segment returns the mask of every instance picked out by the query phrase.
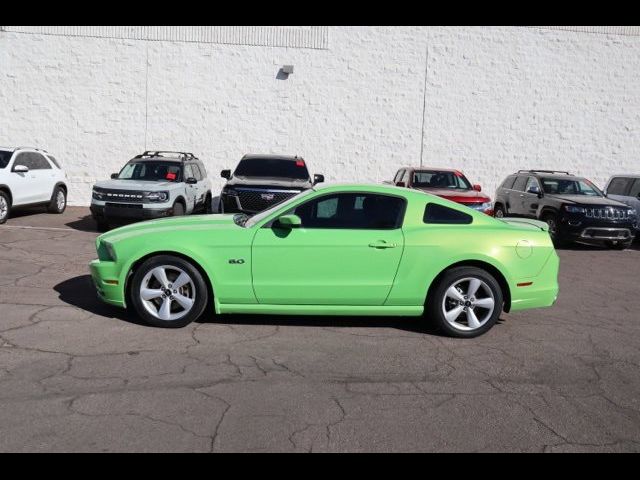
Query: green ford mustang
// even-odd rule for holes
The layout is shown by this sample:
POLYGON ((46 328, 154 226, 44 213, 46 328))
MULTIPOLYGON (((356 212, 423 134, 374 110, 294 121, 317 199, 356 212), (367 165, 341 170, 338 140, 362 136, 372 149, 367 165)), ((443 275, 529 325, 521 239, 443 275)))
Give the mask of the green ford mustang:
POLYGON ((182 327, 199 318, 213 301, 216 314, 248 314, 425 316, 448 335, 473 338, 492 328, 502 312, 550 306, 557 299, 559 260, 544 223, 533 220, 496 219, 451 201, 414 190, 378 185, 325 186, 309 190, 252 217, 243 214, 194 216, 143 222, 104 233, 96 241, 98 257, 89 267, 100 298, 119 307, 132 306, 148 324, 163 327, 182 327))

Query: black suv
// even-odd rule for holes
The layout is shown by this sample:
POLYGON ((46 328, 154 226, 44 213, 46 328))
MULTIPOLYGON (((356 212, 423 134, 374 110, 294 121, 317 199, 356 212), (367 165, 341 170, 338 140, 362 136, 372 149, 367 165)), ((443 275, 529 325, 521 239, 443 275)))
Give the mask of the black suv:
POLYGON ((572 241, 578 240, 603 242, 611 248, 627 248, 631 243, 638 227, 638 218, 635 210, 620 202, 609 199, 589 180, 563 172, 544 170, 521 170, 503 180, 496 192, 494 210, 496 217, 512 216, 534 218, 546 222, 549 226, 549 233, 557 246, 572 241))
POLYGON ((315 175, 311 178, 305 162, 302 158, 296 156, 262 155, 251 154, 243 156, 232 175, 230 170, 222 170, 221 177, 228 179, 220 194, 220 213, 239 213, 254 214, 267 209, 303 191, 311 188, 316 184, 324 181, 324 175, 315 175))

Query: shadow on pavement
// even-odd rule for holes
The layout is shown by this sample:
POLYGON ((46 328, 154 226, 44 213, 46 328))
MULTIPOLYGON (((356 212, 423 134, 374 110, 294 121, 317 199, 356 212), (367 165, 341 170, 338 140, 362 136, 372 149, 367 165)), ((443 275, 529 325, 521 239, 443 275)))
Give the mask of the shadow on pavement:
MULTIPOLYGON (((392 328, 410 332, 434 335, 440 335, 429 323, 420 317, 364 317, 314 316, 262 315, 214 315, 209 307, 198 323, 242 325, 322 327, 373 328, 392 328)), ((59 294, 59 299, 72 306, 77 307, 96 315, 117 319, 139 325, 146 325, 135 313, 106 304, 99 299, 92 282, 90 275, 82 275, 64 281, 54 286, 54 290, 59 294)))
POLYGON ((109 305, 101 301, 98 297, 90 275, 82 275, 64 281, 52 287, 59 295, 59 299, 72 306, 80 308, 93 314, 105 317, 114 318, 138 325, 146 325, 135 315, 126 310, 109 305))
POLYGON ((91 215, 87 215, 75 220, 64 224, 75 230, 86 232, 98 232, 95 222, 91 215))

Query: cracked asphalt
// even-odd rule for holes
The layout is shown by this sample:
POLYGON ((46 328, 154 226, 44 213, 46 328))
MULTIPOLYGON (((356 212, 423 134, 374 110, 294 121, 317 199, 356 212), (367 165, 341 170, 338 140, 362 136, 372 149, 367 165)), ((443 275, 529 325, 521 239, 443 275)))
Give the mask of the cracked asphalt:
POLYGON ((86 208, 71 207, 62 217, 35 210, 20 212, 0 228, 0 451, 78 451, 241 452, 452 451, 640 451, 640 298, 638 287, 640 247, 615 252, 581 245, 561 251, 560 298, 553 308, 506 315, 487 335, 470 341, 440 337, 415 319, 218 316, 180 330, 155 329, 139 324, 131 314, 99 303, 91 285, 86 264, 93 258, 95 233, 86 208))

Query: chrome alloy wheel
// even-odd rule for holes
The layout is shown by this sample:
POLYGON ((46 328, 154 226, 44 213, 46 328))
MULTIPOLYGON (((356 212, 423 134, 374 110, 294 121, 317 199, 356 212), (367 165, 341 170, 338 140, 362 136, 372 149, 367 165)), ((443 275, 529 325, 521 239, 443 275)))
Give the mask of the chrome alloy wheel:
POLYGON ((6 200, 3 196, 0 196, 0 220, 2 220, 7 216, 8 212, 8 204, 6 200))
POLYGON ((489 285, 479 278, 471 277, 467 277, 455 281, 446 291, 445 295, 442 302, 442 309, 445 319, 450 326, 458 330, 465 331, 473 331, 482 327, 491 317, 494 311, 495 305, 495 301, 493 293, 489 285))
POLYGON ((63 210, 65 206, 66 201, 64 193, 62 190, 58 190, 56 197, 56 205, 59 211, 63 210))
POLYGON ((189 313, 195 304, 196 292, 195 285, 191 277, 185 271, 178 267, 170 265, 163 265, 154 268, 145 275, 141 283, 139 295, 144 308, 155 318, 165 321, 174 321, 180 319, 189 313))

